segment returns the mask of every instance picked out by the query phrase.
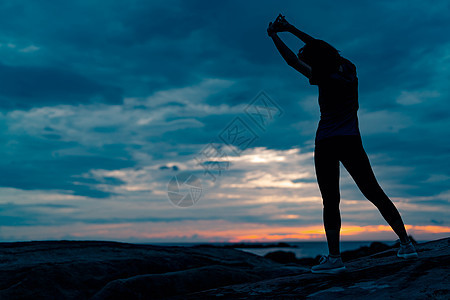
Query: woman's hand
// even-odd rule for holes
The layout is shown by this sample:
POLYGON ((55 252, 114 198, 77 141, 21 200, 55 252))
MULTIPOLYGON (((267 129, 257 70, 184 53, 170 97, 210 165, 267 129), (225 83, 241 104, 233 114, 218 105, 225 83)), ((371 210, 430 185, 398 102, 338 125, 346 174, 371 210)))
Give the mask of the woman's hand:
POLYGON ((274 29, 274 24, 271 22, 270 21, 268 28, 267 27, 267 32, 270 37, 276 33, 277 32, 275 28, 274 29))
POLYGON ((292 25, 288 23, 285 19, 285 17, 280 14, 279 14, 274 23, 270 22, 267 31, 270 37, 274 33, 288 31, 292 25))

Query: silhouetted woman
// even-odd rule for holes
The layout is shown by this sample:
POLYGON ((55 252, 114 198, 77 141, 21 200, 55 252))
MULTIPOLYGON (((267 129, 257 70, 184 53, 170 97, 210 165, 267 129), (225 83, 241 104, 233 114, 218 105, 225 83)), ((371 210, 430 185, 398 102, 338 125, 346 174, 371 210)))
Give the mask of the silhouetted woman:
POLYGON ((325 231, 328 244, 329 255, 321 258, 319 265, 312 267, 312 273, 338 273, 346 270, 340 255, 340 245, 339 240, 341 224, 339 205, 340 201, 339 180, 340 161, 350 174, 365 197, 376 206, 384 218, 398 236, 401 243, 397 256, 405 258, 417 257, 417 252, 408 237, 401 217, 397 209, 379 185, 372 170, 369 160, 363 147, 359 129, 357 113, 358 107, 358 82, 355 65, 347 59, 342 57, 337 50, 324 41, 313 38, 287 22, 284 17, 280 14, 274 23, 270 22, 267 30, 268 34, 273 40, 278 50, 288 65, 292 67, 308 78, 311 85, 317 85, 319 90, 320 121, 316 132, 314 158, 316 175, 323 202, 323 218, 325 231), (305 43, 296 56, 278 37, 277 32, 289 31, 305 43))

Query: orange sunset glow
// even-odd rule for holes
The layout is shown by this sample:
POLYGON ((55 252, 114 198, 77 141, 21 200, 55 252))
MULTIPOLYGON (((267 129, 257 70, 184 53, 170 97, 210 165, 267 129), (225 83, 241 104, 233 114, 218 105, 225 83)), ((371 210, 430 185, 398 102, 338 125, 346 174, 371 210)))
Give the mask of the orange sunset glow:
MULTIPOLYGON (((187 242, 191 241, 206 242, 229 242, 233 243, 244 242, 267 242, 290 241, 325 241, 323 225, 319 224, 314 226, 292 227, 267 226, 263 224, 258 225, 246 223, 242 224, 233 224, 222 221, 212 222, 206 221, 188 222, 176 226, 176 230, 163 224, 153 223, 145 223, 138 226, 132 223, 114 224, 82 225, 76 230, 64 226, 58 229, 52 229, 51 234, 56 237, 62 237, 64 233, 69 232, 75 239, 97 239, 101 237, 111 238, 116 237, 124 240, 129 239, 140 241, 150 240, 159 241, 180 241, 187 242)), ((358 226, 344 223, 341 230, 341 241, 382 240, 386 241, 397 239, 389 226, 383 225, 358 226)), ((450 226, 431 226, 405 225, 409 233, 418 240, 428 240, 430 236, 435 239, 447 237, 450 233, 450 226)), ((43 233, 45 229, 37 227, 35 234, 43 233)), ((15 228, 13 227, 5 227, 6 232, 15 228)))

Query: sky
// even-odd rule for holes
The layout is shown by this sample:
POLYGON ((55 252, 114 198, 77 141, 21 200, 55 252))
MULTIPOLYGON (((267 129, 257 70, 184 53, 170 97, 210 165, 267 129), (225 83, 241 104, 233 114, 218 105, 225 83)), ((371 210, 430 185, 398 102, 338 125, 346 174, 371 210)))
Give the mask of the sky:
MULTIPOLYGON (((408 232, 418 241, 449 237, 450 163, 450 25, 448 1, 356 1, 179 1, 175 0, 129 1, 4 1, 0 4, 0 241, 57 240, 108 240, 142 243, 177 242, 227 242, 324 241, 321 196, 316 182, 313 158, 315 131, 320 117, 317 87, 309 85, 308 80, 284 61, 266 31, 268 25, 281 12, 288 22, 314 37, 327 41, 356 65, 359 82, 359 125, 364 145, 379 183, 400 211, 408 232)), ((341 241, 398 239, 378 211, 361 193, 345 169, 341 165, 341 241)), ((278 35, 295 54, 304 45, 287 31, 278 35)))

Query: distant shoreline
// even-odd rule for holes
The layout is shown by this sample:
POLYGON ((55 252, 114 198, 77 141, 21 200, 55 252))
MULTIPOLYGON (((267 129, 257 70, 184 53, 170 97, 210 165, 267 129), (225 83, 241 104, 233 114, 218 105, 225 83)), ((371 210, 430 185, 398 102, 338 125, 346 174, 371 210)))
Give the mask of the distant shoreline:
MULTIPOLYGON (((152 245, 171 246, 211 246, 231 248, 280 248, 284 247, 291 248, 296 248, 299 246, 294 244, 307 243, 326 244, 326 241, 296 241, 294 242, 261 242, 239 243, 217 242, 166 242, 144 243, 135 243, 138 244, 152 245)), ((395 244, 396 240, 371 240, 363 241, 358 240, 354 241, 342 241, 339 243, 367 243, 378 242, 388 244, 395 244)), ((429 242, 428 240, 418 240, 417 243, 424 243, 429 242)))
MULTIPOLYGON (((104 240, 94 239, 90 240, 64 239, 57 239, 53 240, 30 240, 8 241, 0 241, 0 244, 11 244, 30 243, 53 242, 99 242, 128 244, 143 245, 148 245, 175 246, 180 245, 184 246, 193 245, 211 245, 215 246, 236 247, 247 246, 250 248, 285 247, 297 247, 297 245, 292 245, 290 244, 307 243, 318 243, 316 244, 328 243, 325 241, 299 241, 277 242, 242 242, 238 243, 226 242, 142 242, 124 241, 104 240)), ((370 243, 374 242, 387 243, 395 243, 395 240, 356 240, 352 241, 340 241, 340 243, 370 243)), ((426 243, 434 240, 415 240, 419 243, 426 243)))

